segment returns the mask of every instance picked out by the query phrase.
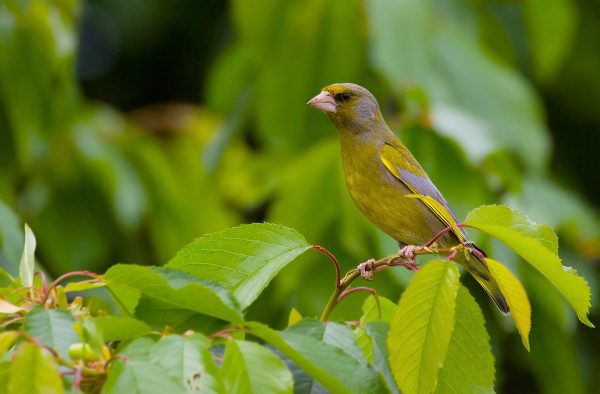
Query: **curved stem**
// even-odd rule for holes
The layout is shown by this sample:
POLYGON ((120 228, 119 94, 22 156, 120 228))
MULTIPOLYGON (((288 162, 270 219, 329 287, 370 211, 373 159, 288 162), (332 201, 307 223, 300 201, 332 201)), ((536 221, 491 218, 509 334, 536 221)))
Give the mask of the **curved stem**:
POLYGON ((43 294, 40 305, 44 305, 45 304, 51 291, 57 286, 64 280, 70 277, 77 276, 86 276, 90 277, 94 279, 100 279, 99 275, 95 273, 88 271, 75 271, 71 272, 68 272, 60 276, 51 283, 43 294))
MULTIPOLYGON (((320 318, 323 321, 327 321, 331 313, 341 300, 340 297, 345 291, 354 280, 361 276, 360 273, 357 269, 349 270, 344 277, 337 281, 337 285, 329 299, 324 310, 320 318)), ((390 267, 396 265, 402 265, 397 263, 407 261, 397 254, 394 254, 374 261, 371 265, 371 270, 376 271, 382 267, 390 267)), ((448 248, 434 248, 427 246, 422 249, 413 251, 415 255, 432 254, 444 254, 451 255, 456 253, 461 248, 466 247, 462 244, 448 248)), ((340 265, 332 254, 332 261, 335 261, 336 267, 340 265)))
POLYGON ((334 266, 336 273, 336 285, 339 286, 341 275, 341 270, 339 262, 335 256, 333 254, 323 247, 318 245, 314 245, 316 246, 312 246, 312 249, 317 251, 327 256, 334 266))

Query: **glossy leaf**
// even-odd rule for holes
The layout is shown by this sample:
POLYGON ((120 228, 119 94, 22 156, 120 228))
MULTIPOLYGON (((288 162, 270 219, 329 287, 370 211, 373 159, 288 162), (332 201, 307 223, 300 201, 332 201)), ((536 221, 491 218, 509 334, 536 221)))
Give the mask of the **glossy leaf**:
POLYGON ((69 312, 62 310, 48 310, 38 306, 30 311, 27 315, 24 322, 24 327, 28 334, 34 336, 37 340, 55 350, 64 358, 68 360, 68 350, 71 345, 80 341, 73 327, 75 320, 69 312))
POLYGON ((177 308, 181 308, 238 323, 244 321, 234 301, 226 290, 214 284, 203 281, 189 274, 168 268, 146 267, 134 265, 126 265, 121 264, 111 267, 103 277, 108 281, 109 288, 113 282, 137 293, 158 300, 177 308))
POLYGON ((548 227, 535 225, 519 212, 504 206, 486 206, 475 209, 471 212, 465 221, 467 225, 489 234, 498 239, 512 249, 548 279, 553 285, 565 298, 575 311, 580 321, 588 326, 593 327, 587 316, 590 306, 591 291, 585 280, 572 268, 563 266, 560 258, 557 254, 557 244, 556 237, 548 227))
POLYGON ((408 287, 403 293, 391 322, 387 341, 389 350, 390 364, 394 377, 401 391, 409 393, 429 393, 435 390, 439 370, 445 359, 454 325, 456 297, 459 286, 459 275, 455 264, 449 261, 435 260, 428 263, 415 274, 408 287))
POLYGON ((226 346, 222 369, 224 383, 228 392, 241 393, 292 393, 293 385, 292 374, 287 368, 284 362, 279 359, 276 355, 264 347, 254 342, 240 341, 231 340, 226 346))
POLYGON ((167 267, 187 272, 200 279, 213 281, 228 289, 239 303, 242 309, 248 307, 259 295, 279 271, 298 256, 310 248, 305 239, 295 230, 283 226, 267 223, 259 223, 231 228, 222 232, 207 235, 196 240, 186 246, 168 263, 167 267))
POLYGON ((278 332, 262 324, 253 322, 247 324, 250 333, 260 338, 276 348, 330 391, 338 393, 379 393, 382 389, 379 379, 375 373, 367 365, 362 365, 339 348, 319 341, 307 334, 278 332))
POLYGON ((531 327, 531 307, 526 292, 516 277, 512 274, 508 268, 492 259, 486 258, 486 262, 502 293, 506 299, 513 319, 522 339, 523 344, 528 351, 530 350, 529 339, 529 334, 531 327))
POLYGON ((440 369, 435 393, 494 393, 494 381, 495 377, 494 358, 491 351, 490 339, 486 329, 483 315, 477 303, 465 287, 460 286, 457 295, 456 302, 455 323, 443 367, 440 369))

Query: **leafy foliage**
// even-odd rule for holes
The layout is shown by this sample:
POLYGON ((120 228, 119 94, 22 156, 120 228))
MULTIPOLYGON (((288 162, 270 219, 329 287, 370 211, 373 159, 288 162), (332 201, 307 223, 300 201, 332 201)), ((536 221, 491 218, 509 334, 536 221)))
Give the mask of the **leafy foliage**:
MULTIPOLYGON (((175 8, 163 1, 123 3, 103 0, 90 4, 79 1, 0 1, 0 334, 0 392, 74 391, 139 392, 225 392, 230 382, 223 373, 223 348, 242 349, 238 354, 270 360, 280 378, 272 391, 289 391, 291 371, 294 392, 399 392, 387 338, 406 339, 390 321, 399 307, 384 297, 367 299, 359 322, 360 295, 353 295, 335 304, 334 322, 323 323, 310 319, 322 310, 332 286, 328 263, 294 230, 274 224, 231 226, 264 220, 293 227, 310 240, 326 245, 348 270, 369 257, 389 256, 398 246, 364 220, 345 191, 335 133, 325 117, 302 105, 324 85, 348 80, 368 86, 381 102, 384 116, 421 163, 461 219, 472 207, 502 202, 553 228, 534 224, 522 214, 502 206, 485 206, 470 213, 467 224, 491 236, 471 237, 499 263, 489 263, 508 297, 519 338, 487 301, 480 303, 483 315, 462 285, 480 302, 484 296, 467 276, 457 284, 456 298, 429 310, 430 315, 453 313, 453 325, 442 326, 450 337, 442 365, 419 365, 438 380, 431 388, 437 392, 504 391, 584 392, 599 385, 597 338, 574 318, 564 299, 587 326, 597 319, 598 269, 590 263, 600 257, 600 216, 580 192, 598 200, 597 148, 589 134, 597 122, 600 91, 596 20, 592 1, 556 0, 500 3, 369 0, 233 1, 206 0, 175 8), (192 102, 161 104, 130 110, 155 100, 156 88, 172 92, 183 86, 192 102), (119 83, 85 74, 91 58, 104 64, 119 83), (181 14, 195 19, 194 9, 210 23, 180 23, 181 14), (492 357, 482 315, 486 317, 494 353, 492 357), (184 62, 172 54, 175 47, 185 48, 184 62), (122 264, 108 268, 116 262, 161 265, 169 260, 167 267, 122 264), (187 35, 189 24, 208 30, 187 35), (292 327, 281 329, 293 307, 292 327), (154 43, 163 43, 171 52, 157 52, 154 43), (186 80, 182 68, 198 77, 196 81, 186 80), (168 45, 172 31, 177 31, 177 45, 168 45), (202 48, 190 51, 185 37, 202 48), (494 361, 504 369, 494 378, 494 361), (37 232, 22 231, 25 221, 37 232), (143 57, 141 62, 129 62, 131 55, 143 57), (160 69, 160 79, 147 72, 160 69), (555 230, 561 239, 560 258, 555 230)), ((410 272, 395 268, 376 277, 376 292, 395 300, 413 283, 410 272)))
MULTIPOLYGON (((3 360, 14 359, 10 366, 2 364, 0 372, 6 376, 8 393, 25 386, 31 392, 74 390, 111 392, 216 392, 278 393, 331 391, 349 393, 494 392, 494 361, 482 314, 474 299, 460 283, 458 269, 451 260, 432 260, 416 273, 397 305, 387 299, 370 297, 364 302, 361 323, 325 322, 301 317, 296 310, 290 327, 280 332, 262 323, 246 320, 241 305, 250 306, 282 268, 311 247, 298 233, 288 227, 254 223, 201 237, 182 249, 167 267, 147 267, 121 264, 111 267, 103 276, 76 271, 72 275, 86 275, 92 278, 66 285, 81 292, 105 288, 122 306, 123 317, 92 309, 78 297, 69 302, 60 280, 49 285, 43 280, 21 290, 20 297, 5 302, 0 322, 7 330, 0 335, 0 356, 3 360), (171 326, 168 310, 192 312, 194 325, 171 326), (31 366, 36 367, 36 381, 26 381, 24 377, 31 366), (221 274, 217 262, 225 269, 243 273, 237 277, 221 274), (264 344, 245 339, 246 334, 261 339, 264 344), (75 378, 69 379, 58 373, 65 370, 75 378), (163 314, 155 314, 158 305, 163 314), (152 303, 142 302, 144 296, 152 303), (212 268, 204 272, 203 265, 212 268)), ((525 346, 529 349, 530 308, 523 288, 503 265, 488 258, 488 266, 506 296, 525 346)), ((514 221, 501 223, 494 218, 475 213, 479 227, 494 226, 505 231, 515 228, 514 221)), ((529 242, 539 239, 540 233, 530 226, 526 226, 518 233, 529 242)), ((22 278, 12 278, 1 294, 14 293, 22 283, 22 278)), ((343 299, 339 289, 347 288, 337 283, 335 290, 336 302, 327 306, 333 308, 343 299)), ((356 277, 353 269, 344 278, 356 277)))

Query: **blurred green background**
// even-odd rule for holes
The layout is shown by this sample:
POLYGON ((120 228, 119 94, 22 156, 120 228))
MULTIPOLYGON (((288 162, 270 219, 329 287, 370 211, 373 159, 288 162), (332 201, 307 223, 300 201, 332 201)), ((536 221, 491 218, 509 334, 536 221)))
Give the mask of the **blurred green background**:
MULTIPOLYGON (((355 82, 368 87, 378 98, 388 121, 421 162, 460 217, 481 204, 504 203, 522 210, 535 221, 549 224, 559 233, 564 264, 576 268, 590 283, 593 292, 591 321, 599 324, 600 194, 600 9, 597 0, 258 0, 254 1, 132 0, 0 0, 0 265, 15 274, 22 246, 22 222, 28 222, 37 235, 40 266, 53 276, 79 268, 102 272, 113 263, 164 264, 186 243, 203 234, 245 222, 270 221, 294 227, 310 241, 333 250, 347 270, 363 260, 395 252, 395 244, 362 218, 348 197, 342 177, 336 131, 325 116, 304 104, 324 86, 334 82, 355 82)), ((600 383, 600 335, 578 323, 559 295, 535 272, 531 271, 500 244, 475 236, 485 250, 510 267, 526 286, 533 306, 532 352, 525 352, 510 320, 500 316, 471 278, 463 277, 483 307, 497 362, 497 391, 515 393, 591 393, 600 383)), ((308 316, 319 314, 333 286, 333 270, 323 256, 311 252, 282 272, 250 311, 250 316, 283 328, 292 305, 308 316)), ((411 274, 391 269, 371 283, 380 293, 396 301, 411 274)), ((358 319, 361 295, 346 300, 333 315, 339 319, 358 319)))

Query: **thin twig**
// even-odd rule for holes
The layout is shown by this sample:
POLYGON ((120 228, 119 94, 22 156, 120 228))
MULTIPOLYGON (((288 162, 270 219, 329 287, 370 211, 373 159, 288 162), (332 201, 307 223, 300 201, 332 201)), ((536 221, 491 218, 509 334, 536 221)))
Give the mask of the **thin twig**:
POLYGON ((339 286, 341 277, 341 271, 340 264, 336 257, 333 254, 323 247, 318 245, 314 245, 316 246, 312 246, 312 249, 317 251, 327 256, 334 266, 336 274, 336 286, 340 287, 339 286))

